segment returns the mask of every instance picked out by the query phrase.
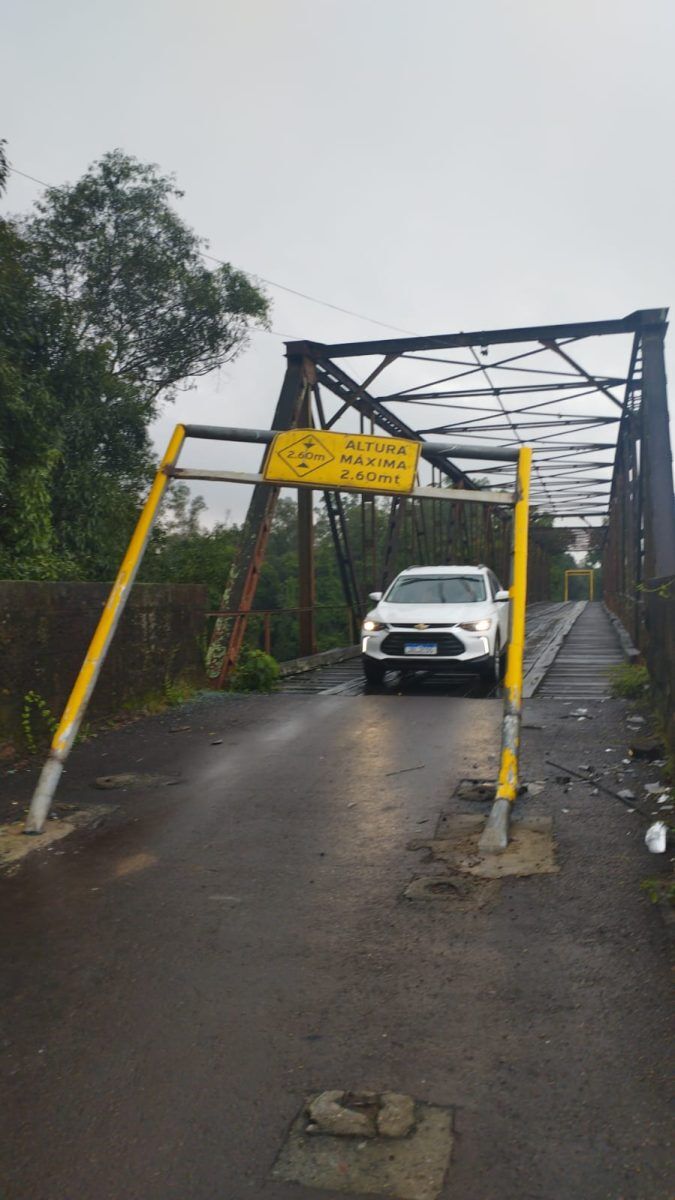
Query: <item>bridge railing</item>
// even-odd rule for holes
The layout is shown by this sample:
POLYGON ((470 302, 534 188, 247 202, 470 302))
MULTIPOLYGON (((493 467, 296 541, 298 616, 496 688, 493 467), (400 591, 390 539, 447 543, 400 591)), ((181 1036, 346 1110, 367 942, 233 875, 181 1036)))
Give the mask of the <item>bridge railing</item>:
POLYGON ((675 507, 664 357, 665 320, 647 324, 636 333, 627 389, 622 411, 613 474, 609 513, 602 554, 603 596, 609 608, 617 615, 644 656, 672 744, 675 749, 675 719, 672 712, 675 693, 675 507))
POLYGON ((247 625, 243 644, 261 649, 279 659, 290 659, 299 656, 303 649, 301 623, 306 614, 313 617, 312 625, 316 630, 317 642, 312 651, 328 649, 339 644, 355 645, 359 634, 359 623, 352 608, 345 604, 311 605, 276 608, 244 610, 240 609, 220 610, 209 610, 205 615, 208 619, 243 620, 247 625), (322 622, 323 617, 331 617, 330 623, 322 622), (329 645, 320 644, 327 638, 331 639, 329 645), (294 627, 289 630, 289 618, 294 627))

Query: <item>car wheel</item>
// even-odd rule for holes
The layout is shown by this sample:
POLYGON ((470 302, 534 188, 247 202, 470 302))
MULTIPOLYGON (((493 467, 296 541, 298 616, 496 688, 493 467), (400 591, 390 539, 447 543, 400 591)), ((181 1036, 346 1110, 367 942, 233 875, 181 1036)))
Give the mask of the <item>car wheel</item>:
POLYGON ((385 665, 379 661, 364 655, 362 658, 362 666, 364 675, 367 682, 373 684, 382 684, 385 672, 385 665))

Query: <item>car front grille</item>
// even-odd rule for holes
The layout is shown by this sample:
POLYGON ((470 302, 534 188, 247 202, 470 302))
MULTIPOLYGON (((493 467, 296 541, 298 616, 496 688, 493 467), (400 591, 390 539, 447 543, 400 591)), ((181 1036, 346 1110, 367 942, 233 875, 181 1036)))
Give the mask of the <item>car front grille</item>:
POLYGON ((405 645, 417 643, 424 644, 425 642, 434 644, 438 647, 436 655, 430 656, 421 652, 419 657, 449 657, 458 655, 464 652, 465 646, 455 635, 449 632, 437 633, 428 633, 424 631, 409 630, 405 632, 390 633, 384 640, 381 646, 381 651, 385 654, 398 657, 418 657, 414 655, 405 655, 405 645))
POLYGON ((391 629, 401 629, 406 630, 410 633, 415 635, 424 634, 427 629, 448 629, 448 621, 443 622, 425 624, 424 629, 421 630, 417 627, 408 623, 396 623, 390 622, 389 624, 391 629))

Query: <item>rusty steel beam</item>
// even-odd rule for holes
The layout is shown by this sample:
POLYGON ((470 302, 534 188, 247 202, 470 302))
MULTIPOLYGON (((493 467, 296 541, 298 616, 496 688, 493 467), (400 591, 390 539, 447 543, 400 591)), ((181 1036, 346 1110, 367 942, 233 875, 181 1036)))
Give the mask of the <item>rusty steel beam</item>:
POLYGON ((485 330, 438 335, 330 344, 325 344, 309 341, 286 342, 289 353, 306 354, 314 358, 353 357, 367 355, 399 355, 418 351, 548 340, 572 339, 632 333, 649 326, 664 326, 666 309, 639 310, 620 319, 492 330, 485 330))
MULTIPOLYGON (((401 393, 391 393, 378 397, 379 403, 387 402, 410 403, 423 400, 433 402, 434 407, 454 407, 460 410, 469 411, 465 406, 436 405, 435 401, 454 398, 470 398, 494 396, 495 387, 482 388, 478 387, 437 391, 429 390, 419 391, 411 389, 401 393)), ((509 385, 499 385, 496 389, 500 395, 529 395, 553 391, 557 393, 564 391, 576 391, 581 385, 578 378, 564 383, 554 382, 535 384, 509 385)), ((611 386, 624 386, 627 381, 623 378, 609 377, 593 380, 594 386, 593 390, 611 386)), ((579 372, 588 383, 593 379, 580 368, 579 372)), ((499 413, 499 408, 481 408, 484 412, 499 413)), ((555 343, 550 347, 559 350, 555 343)), ((518 412, 528 410, 514 410, 514 414, 518 412)), ((555 399, 547 403, 556 403, 555 399)), ((589 394, 586 390, 583 395, 589 394)))
MULTIPOLYGON (((422 440, 418 433, 370 395, 365 388, 354 380, 341 368, 323 357, 315 360, 320 382, 342 400, 346 402, 363 416, 371 419, 377 427, 394 436, 418 441, 422 440)), ((458 468, 448 461, 446 455, 450 450, 437 455, 426 447, 423 452, 425 458, 439 466, 444 474, 470 488, 476 487, 471 480, 458 468)))
POLYGON ((546 339, 541 339, 543 345, 557 354, 566 362, 574 368, 586 381, 603 394, 615 405, 621 410, 623 406, 622 403, 609 391, 607 386, 598 378, 590 374, 573 358, 554 341, 546 339))
POLYGON ((374 368, 363 382, 362 387, 366 390, 381 373, 389 365, 396 360, 397 356, 395 355, 385 355, 381 362, 374 368))
MULTIPOLYGON (((217 619, 206 656, 206 672, 213 685, 221 688, 236 663, 244 638, 247 625, 247 614, 252 607, 271 529, 272 521, 280 491, 278 486, 259 482, 254 488, 244 525, 239 549, 232 566, 220 605, 222 610, 237 610, 240 614, 231 622, 226 619, 217 619)), ((272 430, 288 429, 296 424, 303 400, 312 381, 313 370, 303 357, 289 356, 286 372, 272 422, 272 430)), ((210 436, 203 433, 190 436, 210 436)))
POLYGON ((664 352, 664 330, 654 330, 642 335, 642 439, 643 455, 642 472, 644 480, 643 494, 645 542, 644 547, 644 578, 664 577, 675 573, 675 503, 673 495, 672 456, 670 442, 664 352))

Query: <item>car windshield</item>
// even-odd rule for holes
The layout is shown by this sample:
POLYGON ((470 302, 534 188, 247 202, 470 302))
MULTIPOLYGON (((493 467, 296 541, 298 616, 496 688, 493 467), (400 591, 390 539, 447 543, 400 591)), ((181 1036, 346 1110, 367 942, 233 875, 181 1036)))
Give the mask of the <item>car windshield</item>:
POLYGON ((401 604, 463 604, 481 602, 487 598, 483 576, 467 575, 446 575, 434 577, 435 576, 406 576, 395 581, 385 598, 387 602, 401 604))

